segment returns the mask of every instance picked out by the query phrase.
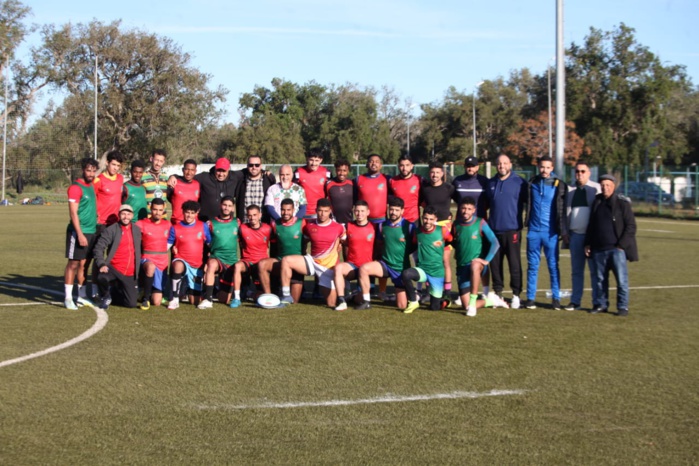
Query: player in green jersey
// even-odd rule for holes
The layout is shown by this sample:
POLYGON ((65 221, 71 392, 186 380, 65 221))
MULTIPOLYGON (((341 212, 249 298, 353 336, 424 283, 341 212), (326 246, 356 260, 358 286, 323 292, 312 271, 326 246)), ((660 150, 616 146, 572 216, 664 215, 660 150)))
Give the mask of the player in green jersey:
POLYGON ((420 303, 414 286, 413 281, 420 283, 429 282, 430 310, 438 310, 448 305, 450 301, 441 299, 444 293, 445 271, 443 260, 446 243, 451 241, 452 237, 448 227, 438 225, 438 211, 436 207, 430 205, 423 208, 422 219, 422 226, 414 233, 413 242, 417 247, 417 263, 416 267, 404 269, 400 277, 405 287, 409 302, 403 313, 410 314, 419 307, 420 303))
MULTIPOLYGON (((282 257, 293 255, 302 255, 306 248, 302 231, 306 221, 302 218, 294 216, 295 206, 294 199, 286 198, 281 201, 280 208, 280 218, 272 222, 273 235, 271 241, 271 257, 261 260, 258 265, 259 280, 264 293, 271 293, 272 280, 280 286, 281 264, 282 257)), ((304 276, 293 271, 290 287, 294 302, 299 302, 303 291, 304 276)))
POLYGON ((130 172, 130 179, 123 184, 122 203, 130 205, 134 211, 134 215, 132 221, 134 223, 140 220, 148 217, 148 202, 146 198, 146 192, 142 183, 142 179, 145 169, 145 165, 142 161, 137 159, 131 163, 130 172))
POLYGON ((486 295, 484 299, 478 299, 478 290, 482 275, 487 273, 487 267, 499 248, 499 244, 494 233, 488 225, 486 221, 474 215, 476 211, 476 200, 471 197, 465 197, 460 201, 458 209, 458 218, 452 227, 452 245, 455 250, 455 255, 459 293, 462 305, 470 317, 476 316, 477 308, 488 307, 509 307, 505 301, 495 294, 486 295), (484 255, 483 246, 490 244, 488 252, 484 255))
POLYGON ((227 303, 232 281, 232 265, 238 261, 238 244, 239 220, 233 216, 235 207, 234 200, 230 195, 221 199, 219 216, 206 222, 211 234, 210 253, 204 278, 204 289, 203 300, 198 304, 198 309, 209 309, 213 307, 213 294, 216 274, 219 274, 219 289, 217 297, 221 303, 227 303))

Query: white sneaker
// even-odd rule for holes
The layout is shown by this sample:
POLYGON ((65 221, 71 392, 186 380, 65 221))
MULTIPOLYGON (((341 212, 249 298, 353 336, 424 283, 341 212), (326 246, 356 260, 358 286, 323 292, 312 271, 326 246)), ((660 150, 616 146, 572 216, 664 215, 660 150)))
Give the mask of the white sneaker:
POLYGON ((466 315, 470 317, 475 317, 477 314, 477 308, 474 306, 468 306, 466 315))
POLYGON ((343 311, 347 309, 348 308, 347 303, 343 301, 344 302, 339 303, 334 309, 336 311, 343 311))
POLYGON ((202 310, 206 309, 210 309, 213 307, 213 303, 207 299, 205 299, 201 301, 197 307, 198 309, 202 310))
POLYGON ((170 310, 174 310, 179 308, 179 298, 175 297, 168 303, 167 309, 170 310))
POLYGON ((491 297, 493 303, 493 307, 496 308, 508 308, 510 307, 506 301, 498 295, 494 293, 493 293, 491 297))
POLYGON ((519 296, 513 296, 510 306, 511 309, 519 309, 520 307, 520 300, 519 296))
POLYGON ((462 304, 460 296, 456 298, 453 302, 453 304, 458 305, 456 306, 461 306, 462 304))

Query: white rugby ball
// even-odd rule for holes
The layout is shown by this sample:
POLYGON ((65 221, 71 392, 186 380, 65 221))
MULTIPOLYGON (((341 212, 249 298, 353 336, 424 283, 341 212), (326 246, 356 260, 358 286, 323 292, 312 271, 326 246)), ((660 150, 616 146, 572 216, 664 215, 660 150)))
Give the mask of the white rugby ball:
POLYGON ((257 302, 258 306, 269 309, 272 308, 276 308, 280 306, 281 301, 279 297, 275 294, 267 293, 268 294, 263 294, 258 297, 257 302))

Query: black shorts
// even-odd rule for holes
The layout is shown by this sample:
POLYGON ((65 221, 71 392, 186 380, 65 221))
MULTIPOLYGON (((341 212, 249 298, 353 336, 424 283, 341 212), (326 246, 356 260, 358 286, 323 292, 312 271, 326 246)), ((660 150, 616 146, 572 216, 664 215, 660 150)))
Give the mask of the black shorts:
POLYGON ((87 234, 83 235, 87 238, 88 245, 84 247, 80 246, 76 232, 72 227, 68 227, 66 234, 66 250, 65 257, 70 260, 74 260, 81 261, 86 259, 91 256, 92 249, 94 248, 97 238, 97 234, 87 234))

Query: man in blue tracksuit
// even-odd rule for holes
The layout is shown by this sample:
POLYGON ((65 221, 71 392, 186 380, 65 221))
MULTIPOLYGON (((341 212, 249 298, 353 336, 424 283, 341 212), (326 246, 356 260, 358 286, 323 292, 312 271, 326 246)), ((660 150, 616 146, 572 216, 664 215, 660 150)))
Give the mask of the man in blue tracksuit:
POLYGON ((525 307, 529 309, 536 309, 535 299, 537 288, 538 273, 542 248, 546 257, 550 278, 552 294, 552 309, 561 310, 560 297, 559 245, 559 236, 563 238, 564 243, 568 243, 567 223, 565 214, 567 185, 553 173, 553 160, 548 156, 544 156, 539 159, 538 167, 539 174, 530 180, 528 209, 526 219, 526 224, 528 228, 527 239, 527 287, 525 307))

